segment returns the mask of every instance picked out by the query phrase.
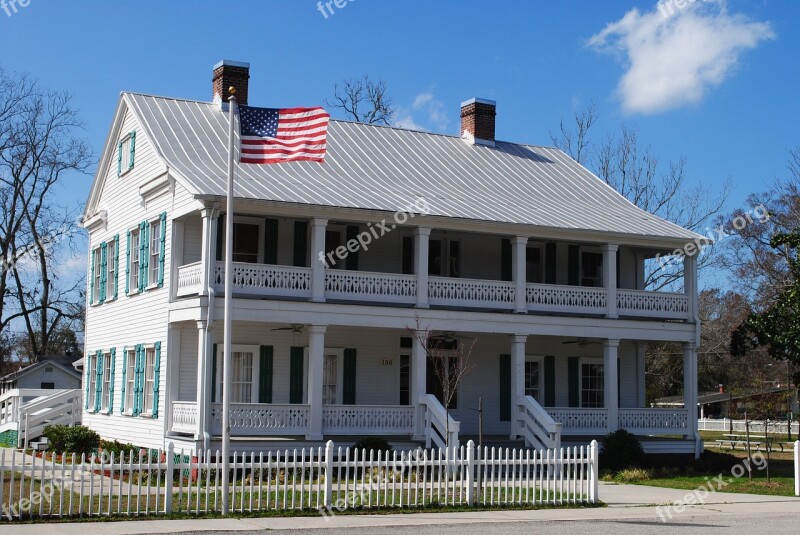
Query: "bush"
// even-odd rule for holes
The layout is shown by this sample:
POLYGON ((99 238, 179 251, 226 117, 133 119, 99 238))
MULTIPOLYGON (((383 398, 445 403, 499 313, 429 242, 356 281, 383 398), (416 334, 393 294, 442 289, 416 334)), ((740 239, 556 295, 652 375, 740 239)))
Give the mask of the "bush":
POLYGON ((614 481, 622 483, 632 483, 649 480, 650 478, 650 471, 640 468, 630 468, 619 471, 614 477, 614 481))
POLYGON ((599 464, 601 469, 615 471, 627 468, 638 468, 642 467, 644 458, 644 453, 641 445, 637 437, 625 430, 621 429, 607 435, 603 440, 600 452, 599 464))
POLYGON ((125 462, 138 462, 141 455, 140 448, 137 447, 130 443, 124 444, 116 440, 112 441, 100 440, 100 449, 110 457, 113 453, 115 461, 119 461, 123 452, 125 455, 125 462))
POLYGON ((368 458, 369 456, 369 451, 374 451, 376 459, 378 451, 384 452, 383 459, 385 455, 391 452, 392 448, 388 442, 388 441, 381 437, 369 436, 360 439, 354 444, 353 449, 357 449, 360 450, 359 457, 361 457, 361 451, 365 451, 368 458))
POLYGON ((96 432, 84 426, 73 426, 56 425, 56 426, 46 426, 42 435, 48 439, 50 449, 57 453, 64 453, 89 456, 98 446, 100 442, 100 437, 96 432))

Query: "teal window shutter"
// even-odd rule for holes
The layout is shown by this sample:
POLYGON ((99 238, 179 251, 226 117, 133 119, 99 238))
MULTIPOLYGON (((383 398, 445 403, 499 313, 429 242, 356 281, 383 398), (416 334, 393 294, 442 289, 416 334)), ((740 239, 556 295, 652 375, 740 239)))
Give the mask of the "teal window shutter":
POLYGON ((158 418, 158 411, 160 388, 160 372, 161 350, 161 342, 157 341, 154 348, 155 354, 153 381, 153 405, 152 414, 153 418, 158 418))
POLYGON ((511 421, 511 356, 508 354, 501 354, 499 360, 499 384, 500 406, 500 421, 511 421))
POLYGON ((356 374, 357 350, 354 348, 345 348, 343 354, 343 370, 342 393, 342 403, 348 405, 356 405, 356 374))
POLYGON ((115 388, 115 377, 116 355, 116 349, 112 347, 110 351, 111 365, 110 370, 109 403, 108 408, 108 412, 110 415, 113 411, 114 398, 115 388))
POLYGON ((211 380, 211 401, 212 403, 216 402, 217 372, 217 351, 218 345, 213 343, 212 357, 211 380))
POLYGON ((99 293, 99 303, 101 304, 105 301, 106 297, 107 277, 107 243, 102 243, 101 246, 100 284, 99 293))
POLYGON ((90 279, 90 295, 89 301, 90 305, 93 304, 94 296, 95 274, 95 270, 97 267, 95 264, 95 250, 91 250, 90 254, 91 258, 90 279))
POLYGON ((122 362, 122 386, 121 391, 120 414, 124 413, 125 409, 126 394, 127 380, 127 362, 128 354, 127 347, 124 347, 122 354, 123 357, 122 362))
POLYGON ((130 264, 131 242, 131 232, 129 229, 127 232, 126 259, 126 265, 125 288, 125 295, 129 295, 130 275, 130 264))
POLYGON ((290 352, 290 404, 297 404, 303 403, 303 395, 304 351, 303 347, 291 347, 290 352))
POLYGON ((265 223, 265 254, 264 263, 269 264, 278 264, 278 243, 279 221, 275 219, 266 218, 265 223))
POLYGON ((570 245, 568 251, 568 284, 572 286, 580 286, 580 247, 577 245, 570 245))
POLYGON ((101 406, 102 389, 103 377, 103 354, 101 350, 98 350, 96 354, 96 375, 95 394, 95 398, 94 411, 99 413, 101 406))
POLYGON ((89 395, 90 375, 92 372, 92 362, 91 355, 87 354, 84 365, 86 370, 84 400, 84 409, 88 411, 89 405, 89 395))
POLYGON ((123 145, 121 141, 118 144, 118 148, 117 169, 117 176, 120 176, 122 173, 122 149, 123 145))
POLYGON ((548 242, 545 246, 545 282, 548 284, 557 284, 557 247, 555 242, 548 242))
POLYGON ((164 281, 165 255, 166 227, 166 212, 162 212, 160 218, 160 245, 159 260, 158 283, 158 287, 163 287, 164 281))
POLYGON ((580 407, 579 364, 579 357, 570 357, 568 360, 568 385, 569 407, 580 407))
POLYGON ((272 403, 273 364, 273 346, 261 346, 260 347, 259 378, 259 403, 272 403))
POLYGON ((544 405, 547 407, 555 407, 555 356, 545 356, 544 361, 544 405))
POLYGON ((113 298, 117 300, 118 294, 118 286, 119 264, 119 235, 117 234, 114 238, 114 270, 113 293, 113 298))
POLYGON ((135 156, 135 152, 136 132, 132 131, 130 134, 130 139, 129 146, 130 144, 129 153, 129 162, 128 169, 133 169, 134 165, 135 156))
POLYGON ((293 265, 297 267, 307 267, 308 233, 308 223, 304 221, 296 221, 294 227, 294 240, 293 265))

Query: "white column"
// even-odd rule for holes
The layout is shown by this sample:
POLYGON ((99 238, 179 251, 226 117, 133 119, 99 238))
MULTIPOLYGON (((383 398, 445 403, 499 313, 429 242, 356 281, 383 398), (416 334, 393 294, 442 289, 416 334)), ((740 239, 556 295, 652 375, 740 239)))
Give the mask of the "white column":
POLYGON ((199 295, 203 296, 208 294, 208 288, 211 283, 211 277, 214 271, 216 255, 216 217, 213 217, 215 211, 211 208, 205 208, 201 210, 202 226, 201 251, 201 285, 199 295))
POLYGON ((315 218, 311 220, 311 260, 310 264, 312 269, 312 294, 311 301, 318 302, 325 302, 325 236, 327 223, 326 219, 315 218))
POLYGON ((527 237, 516 236, 513 241, 512 256, 512 278, 515 283, 515 312, 520 313, 527 313, 527 288, 526 273, 527 251, 527 237))
POLYGON ((172 402, 178 400, 178 381, 180 358, 181 336, 181 327, 175 323, 169 323, 168 328, 166 350, 162 355, 162 366, 165 371, 165 392, 163 409, 165 414, 166 426, 167 431, 172 429, 172 402), (164 361, 163 356, 166 355, 166 365, 163 364, 164 361))
POLYGON ((617 257, 618 245, 614 244, 605 244, 603 251, 603 270, 604 286, 607 292, 607 310, 606 317, 611 318, 617 318, 617 257))
POLYGON ((183 255, 183 248, 185 232, 185 225, 183 219, 176 219, 172 221, 172 231, 171 254, 170 260, 172 267, 170 270, 170 299, 174 301, 177 297, 178 287, 178 268, 184 264, 183 255))
POLYGON ((412 334, 411 375, 411 389, 410 396, 412 405, 416 407, 415 414, 415 440, 423 440, 425 436, 425 409, 421 402, 422 399, 426 394, 427 387, 426 382, 426 376, 427 354, 423 342, 419 340, 420 332, 415 330, 412 334))
POLYGON ((326 326, 320 325, 311 325, 309 332, 307 398, 310 409, 309 414, 309 426, 306 437, 309 440, 319 440, 323 439, 322 430, 322 387, 324 360, 324 349, 326 326))
POLYGON ((645 407, 646 401, 646 349, 647 345, 646 342, 638 342, 636 343, 637 395, 637 402, 636 406, 641 408, 645 407))
POLYGON ((687 318, 689 322, 695 322, 698 316, 697 301, 697 256, 684 256, 684 288, 689 302, 687 318))
POLYGON ((618 420, 618 403, 619 399, 618 388, 618 349, 620 341, 617 339, 608 339, 603 341, 604 363, 604 406, 607 411, 608 432, 616 431, 619 427, 618 420))
POLYGON ((416 304, 417 308, 429 308, 428 295, 428 281, 429 239, 431 232, 431 228, 421 227, 415 229, 414 245, 415 249, 415 271, 417 278, 417 299, 416 304))
POLYGON ((518 407, 519 399, 524 395, 525 347, 527 335, 512 335, 511 340, 511 382, 510 386, 511 406, 511 427, 510 438, 514 439, 519 435, 518 428, 518 407))
POLYGON ((198 331, 198 341, 196 389, 197 418, 195 434, 195 440, 202 440, 204 435, 208 399, 211 390, 207 388, 206 380, 207 368, 210 362, 207 357, 207 322, 199 319, 196 323, 198 331))
POLYGON ((697 355, 696 346, 693 342, 683 343, 684 369, 684 405, 688 412, 688 419, 687 438, 695 438, 697 431, 698 424, 697 419, 697 406, 698 402, 697 385, 697 355))

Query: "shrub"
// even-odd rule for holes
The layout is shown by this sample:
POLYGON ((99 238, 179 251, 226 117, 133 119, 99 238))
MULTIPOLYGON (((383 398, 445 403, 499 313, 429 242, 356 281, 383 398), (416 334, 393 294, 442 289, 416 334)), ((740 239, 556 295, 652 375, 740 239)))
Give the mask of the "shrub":
POLYGON ((125 462, 138 462, 141 453, 139 448, 130 443, 124 444, 116 440, 112 441, 100 440, 100 449, 110 457, 113 453, 115 461, 119 461, 123 452, 125 455, 125 462))
POLYGON ((649 471, 641 468, 629 468, 619 471, 614 477, 614 481, 622 483, 630 483, 644 481, 651 479, 649 471))
POLYGON ((599 464, 602 469, 606 470, 617 471, 626 468, 642 467, 644 457, 644 453, 640 443, 637 437, 625 430, 621 429, 607 435, 603 440, 600 452, 599 464))
POLYGON ((55 452, 89 456, 98 446, 100 442, 100 437, 96 432, 84 426, 71 426, 58 425, 45 427, 43 434, 50 442, 50 449, 55 452))
POLYGON ((392 448, 388 442, 388 441, 381 437, 370 436, 359 439, 354 445, 353 448, 359 450, 359 458, 362 454, 361 451, 365 451, 368 459, 369 455, 368 451, 374 451, 376 459, 379 451, 384 452, 384 459, 386 454, 392 451, 392 448))

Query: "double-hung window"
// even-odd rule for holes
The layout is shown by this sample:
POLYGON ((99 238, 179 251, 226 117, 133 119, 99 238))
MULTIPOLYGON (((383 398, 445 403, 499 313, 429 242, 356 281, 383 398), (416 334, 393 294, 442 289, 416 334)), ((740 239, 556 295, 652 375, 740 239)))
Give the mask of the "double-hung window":
POLYGON ((100 303, 102 277, 102 272, 103 268, 102 261, 102 249, 99 247, 93 250, 93 273, 92 296, 92 303, 100 303))
POLYGON ((581 408, 604 408, 604 364, 597 362, 581 362, 581 408))
POLYGON ((113 299, 115 294, 115 272, 117 267, 116 264, 116 240, 112 240, 106 243, 107 250, 106 261, 106 274, 105 283, 106 287, 105 294, 105 299, 108 300, 113 299))
POLYGON ((118 176, 125 174, 129 170, 133 169, 135 160, 135 132, 131 132, 121 139, 118 144, 117 165, 117 172, 118 176))
POLYGON ((85 363, 87 371, 87 398, 88 396, 87 406, 90 411, 94 411, 96 406, 97 386, 97 375, 96 371, 97 365, 97 353, 86 356, 85 363))
POLYGON ((581 286, 588 287, 603 287, 603 254, 598 252, 582 251, 581 256, 581 286))
POLYGON ((157 220, 150 223, 149 236, 149 253, 150 257, 149 262, 149 284, 154 285, 158 283, 159 279, 160 260, 161 248, 160 244, 162 228, 161 227, 161 220, 157 220))
POLYGON ((148 415, 153 413, 154 403, 153 404, 155 391, 154 389, 155 373, 155 348, 147 348, 145 351, 144 374, 144 401, 142 409, 142 413, 148 415))
POLYGON ((129 278, 129 287, 131 292, 137 291, 139 287, 140 267, 140 240, 141 238, 139 228, 130 231, 130 249, 129 253, 130 257, 129 278))
POLYGON ((542 402, 541 391, 541 366, 539 361, 534 361, 528 360, 525 362, 524 377, 525 396, 531 396, 539 402, 542 402))
POLYGON ((135 348, 127 351, 127 359, 126 357, 127 366, 125 378, 125 410, 129 412, 133 412, 136 393, 135 391, 136 377, 136 365, 137 351, 135 348))
POLYGON ((103 360, 102 369, 102 380, 101 409, 108 410, 110 406, 111 381, 112 353, 103 353, 102 356, 103 360))
POLYGON ((335 353, 325 353, 323 364, 323 387, 322 404, 337 404, 338 376, 338 355, 335 353))

